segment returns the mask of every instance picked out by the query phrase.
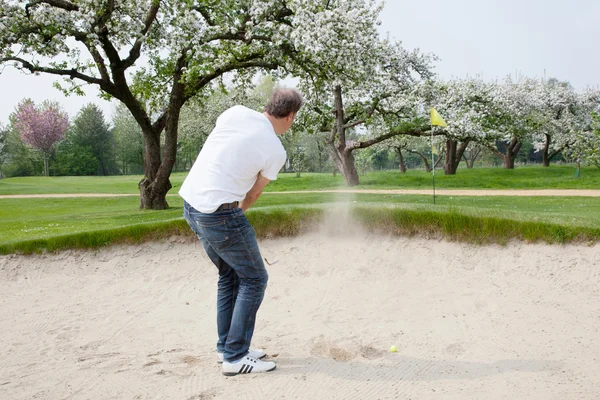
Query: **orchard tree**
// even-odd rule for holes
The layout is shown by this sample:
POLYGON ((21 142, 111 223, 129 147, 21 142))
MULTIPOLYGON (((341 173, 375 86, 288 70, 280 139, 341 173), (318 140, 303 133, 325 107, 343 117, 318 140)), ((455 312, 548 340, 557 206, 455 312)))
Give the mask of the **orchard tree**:
POLYGON ((291 165, 292 169, 295 173, 297 178, 301 178, 301 173, 307 169, 306 153, 302 146, 297 146, 292 153, 291 161, 291 165))
POLYGON ((569 134, 571 138, 572 142, 570 146, 564 150, 565 156, 569 159, 576 161, 578 166, 582 163, 589 165, 594 165, 600 168, 600 91, 589 89, 578 95, 578 106, 568 125, 570 128, 569 134))
POLYGON ((526 77, 519 77, 514 81, 509 75, 502 84, 494 85, 493 97, 494 101, 494 109, 491 118, 495 133, 488 135, 487 146, 493 153, 503 161, 503 167, 507 169, 514 169, 516 159, 525 139, 530 138, 544 126, 545 119, 544 117, 540 82, 526 77))
POLYGON ((36 107, 33 101, 29 99, 25 99, 18 105, 14 115, 14 124, 21 137, 21 140, 33 148, 42 152, 44 161, 44 175, 49 177, 48 159, 49 153, 53 146, 64 137, 64 135, 69 126, 69 122, 67 114, 61 110, 58 104, 53 102, 44 102, 40 107, 36 107))
POLYGON ((550 166, 550 161, 573 143, 574 137, 571 133, 572 129, 571 124, 576 118, 576 113, 580 111, 578 103, 580 99, 578 95, 573 88, 568 82, 562 82, 554 78, 540 81, 540 90, 537 92, 540 97, 540 101, 541 113, 543 120, 539 131, 534 133, 532 140, 536 151, 542 151, 542 162, 544 167, 550 166))
POLYGON ((477 159, 479 159, 484 153, 485 147, 479 143, 475 142, 471 142, 469 146, 463 155, 464 160, 468 169, 472 169, 477 159))
MULTIPOLYGON (((431 155, 432 145, 430 136, 415 137, 411 136, 399 135, 386 142, 385 141, 386 147, 392 150, 398 155, 400 172, 405 173, 408 168, 406 164, 405 153, 412 154, 422 161, 425 172, 429 174, 432 170, 431 163, 432 159, 431 155)), ((440 162, 441 157, 445 154, 442 152, 438 154, 436 165, 440 162)), ((433 146, 437 147, 437 139, 438 141, 440 136, 436 137, 436 142, 433 146)), ((438 153, 437 148, 435 153, 438 153)))
POLYGON ((330 152, 328 151, 326 139, 327 139, 327 135, 322 133, 318 133, 314 134, 305 134, 303 138, 303 142, 306 149, 307 157, 307 162, 311 171, 322 173, 327 169, 330 170, 331 164, 330 152))
POLYGON ((442 128, 434 126, 434 132, 440 132, 445 138, 445 145, 444 174, 449 175, 454 175, 470 143, 484 141, 493 131, 493 124, 490 116, 494 109, 493 96, 493 85, 485 82, 478 78, 467 78, 463 79, 453 79, 446 82, 442 81, 427 82, 424 86, 424 98, 427 104, 432 105, 442 116, 449 126, 442 128))
POLYGON ((600 114, 594 112, 592 116, 593 120, 592 130, 588 137, 588 144, 586 147, 585 153, 584 155, 587 162, 588 163, 595 166, 600 169, 600 114))
POLYGON ((286 1, 242 0, 236 1, 156 0, 125 1, 121 0, 7 0, 0 3, 0 64, 8 64, 31 73, 46 73, 65 77, 68 84, 64 89, 66 93, 81 92, 81 84, 96 85, 106 97, 117 99, 125 105, 141 128, 144 139, 144 178, 139 182, 141 208, 162 209, 168 207, 166 195, 171 187, 169 178, 176 161, 179 119, 183 105, 204 91, 215 80, 233 71, 249 72, 240 78, 249 77, 256 69, 271 70, 283 67, 280 73, 295 73, 298 69, 315 71, 331 69, 352 59, 343 55, 346 47, 360 46, 365 37, 362 32, 355 29, 364 15, 369 15, 376 7, 372 0, 290 0, 286 1))
POLYGON ((561 82, 555 79, 551 79, 546 82, 542 81, 542 106, 544 121, 540 132, 533 137, 534 146, 538 151, 542 151, 543 159, 543 166, 548 167, 552 158, 563 152, 572 153, 577 152, 581 144, 588 141, 582 139, 592 133, 592 116, 600 103, 600 92, 589 89, 581 93, 576 93, 568 82, 561 82), (569 149, 577 144, 577 149, 569 149))
MULTIPOLYGON (((421 124, 409 125, 417 119, 417 112, 414 87, 419 80, 431 76, 430 67, 433 57, 404 49, 401 44, 380 39, 375 30, 356 27, 365 33, 362 43, 346 43, 349 54, 339 56, 342 62, 337 70, 329 71, 327 78, 315 78, 314 74, 304 79, 301 85, 307 95, 306 119, 310 122, 304 124, 319 132, 329 132, 327 143, 332 157, 338 170, 342 173, 348 186, 355 186, 360 182, 354 161, 354 151, 367 148, 395 136, 402 134, 422 135, 429 129, 421 124), (352 133, 356 133, 354 141, 349 137, 352 133)), ((376 24, 377 13, 362 17, 361 23, 371 27, 376 24)))

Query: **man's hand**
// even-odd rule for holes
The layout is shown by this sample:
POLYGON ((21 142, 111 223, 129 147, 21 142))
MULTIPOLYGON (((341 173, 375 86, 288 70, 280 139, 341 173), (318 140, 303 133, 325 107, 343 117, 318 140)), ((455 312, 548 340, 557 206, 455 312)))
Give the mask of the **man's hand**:
POLYGON ((270 180, 264 177, 259 173, 256 182, 247 194, 243 201, 241 202, 240 206, 244 212, 251 206, 253 205, 260 196, 262 194, 263 190, 270 181, 270 180))

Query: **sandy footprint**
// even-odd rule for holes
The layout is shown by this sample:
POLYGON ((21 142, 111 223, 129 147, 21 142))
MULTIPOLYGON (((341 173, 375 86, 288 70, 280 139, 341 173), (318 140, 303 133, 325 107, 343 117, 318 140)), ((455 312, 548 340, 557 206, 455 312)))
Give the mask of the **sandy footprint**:
POLYGON ((332 343, 331 341, 327 340, 322 336, 320 336, 311 340, 311 354, 312 354, 321 358, 328 358, 332 359, 336 361, 343 362, 349 361, 357 357, 357 352, 352 351, 347 348, 347 346, 343 346, 339 344, 332 343))

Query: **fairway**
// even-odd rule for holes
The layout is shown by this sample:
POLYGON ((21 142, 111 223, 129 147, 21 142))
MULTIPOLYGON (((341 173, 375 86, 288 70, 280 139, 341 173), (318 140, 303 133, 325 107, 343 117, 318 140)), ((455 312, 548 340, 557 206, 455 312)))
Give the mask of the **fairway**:
MULTIPOLYGON (((538 165, 521 167, 514 170, 507 170, 500 168, 490 168, 460 169, 456 175, 443 175, 443 171, 436 171, 436 187, 440 189, 505 189, 509 190, 552 189, 600 189, 600 169, 593 167, 583 168, 579 180, 575 176, 575 166, 559 165, 544 168, 538 165)), ((111 176, 107 177, 28 177, 0 179, 0 195, 27 194, 89 193, 120 194, 140 194, 137 185, 143 176, 111 176)), ((357 189, 432 189, 432 176, 422 170, 409 170, 405 175, 397 171, 373 171, 361 177, 361 182, 357 189)), ((299 179, 292 173, 281 173, 276 181, 271 182, 266 188, 266 192, 336 189, 345 189, 343 178, 339 173, 335 178, 332 174, 320 173, 303 173, 299 179)), ((169 193, 176 194, 187 173, 178 172, 171 175, 172 188, 169 193)))

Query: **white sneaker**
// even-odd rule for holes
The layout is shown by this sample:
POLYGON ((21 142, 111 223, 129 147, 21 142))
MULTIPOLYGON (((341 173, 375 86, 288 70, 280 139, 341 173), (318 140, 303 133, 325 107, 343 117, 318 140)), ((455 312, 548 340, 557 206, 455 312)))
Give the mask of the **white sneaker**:
POLYGON ((276 368, 276 364, 273 362, 265 362, 255 358, 248 355, 233 363, 231 363, 224 361, 222 365, 222 371, 223 375, 228 376, 233 376, 239 374, 259 373, 272 371, 276 368))
MULTIPOLYGON (((264 351, 260 349, 249 349, 249 354, 247 355, 256 359, 261 359, 265 357, 266 355, 265 351, 264 351)), ((218 354, 217 352, 218 358, 217 362, 219 363, 223 363, 224 359, 224 354, 219 352, 218 354)))

